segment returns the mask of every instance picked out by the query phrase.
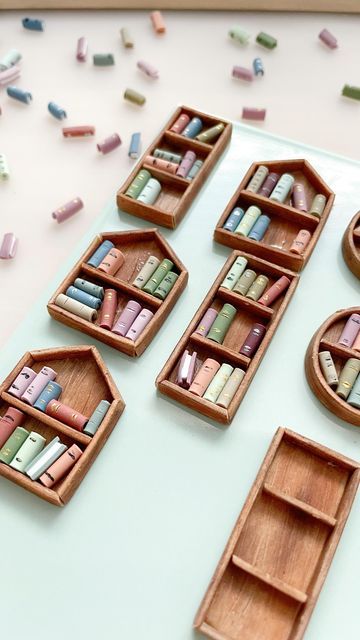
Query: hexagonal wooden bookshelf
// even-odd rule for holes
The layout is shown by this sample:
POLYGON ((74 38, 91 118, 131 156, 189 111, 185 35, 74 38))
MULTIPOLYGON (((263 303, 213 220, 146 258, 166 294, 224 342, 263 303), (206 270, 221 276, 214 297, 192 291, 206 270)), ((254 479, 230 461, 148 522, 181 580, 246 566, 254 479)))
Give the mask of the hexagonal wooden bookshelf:
POLYGON ((118 421, 125 407, 125 404, 104 362, 96 348, 92 346, 74 346, 47 349, 27 352, 9 374, 0 386, 0 411, 2 415, 11 406, 25 413, 24 427, 29 431, 34 431, 45 437, 47 445, 55 436, 59 436, 61 442, 69 447, 74 443, 82 449, 83 453, 68 474, 50 489, 4 463, 0 463, 0 475, 8 479, 56 506, 64 506, 71 498, 99 453, 118 421), (90 417, 101 400, 107 400, 111 405, 93 438, 75 429, 52 417, 8 393, 8 389, 23 367, 30 367, 37 373, 45 366, 49 366, 57 372, 56 380, 63 388, 59 401, 71 407, 83 415, 90 417))
POLYGON ((154 227, 146 230, 135 230, 119 232, 104 232, 96 236, 86 251, 57 289, 49 301, 47 307, 49 314, 57 320, 71 327, 87 334, 130 356, 135 357, 141 355, 160 328, 186 286, 188 278, 188 273, 185 267, 164 238, 154 227), (60 293, 65 293, 67 288, 79 277, 98 285, 115 289, 118 295, 118 303, 115 321, 130 299, 136 301, 153 312, 154 316, 136 341, 118 335, 99 326, 99 318, 93 323, 57 306, 54 302, 60 293), (165 300, 161 300, 135 287, 131 284, 151 254, 162 260, 168 257, 174 264, 173 270, 179 275, 175 283, 165 300), (104 240, 109 240, 125 255, 125 262, 114 276, 109 275, 87 264, 88 259, 104 240))
POLYGON ((317 242, 329 215, 334 201, 335 195, 307 160, 301 159, 253 162, 222 214, 216 226, 214 233, 214 240, 234 249, 242 250, 297 272, 301 271, 307 262, 317 242), (280 174, 289 173, 294 177, 296 182, 301 183, 304 188, 308 204, 317 193, 325 196, 326 202, 324 210, 320 218, 307 212, 301 211, 292 206, 290 194, 283 204, 247 190, 250 181, 260 165, 267 167, 269 171, 280 174), (256 241, 223 228, 226 221, 232 210, 237 206, 246 210, 251 205, 257 205, 262 212, 271 218, 270 224, 262 240, 256 241), (298 255, 289 250, 298 232, 303 229, 308 230, 311 234, 311 238, 302 255, 298 255))

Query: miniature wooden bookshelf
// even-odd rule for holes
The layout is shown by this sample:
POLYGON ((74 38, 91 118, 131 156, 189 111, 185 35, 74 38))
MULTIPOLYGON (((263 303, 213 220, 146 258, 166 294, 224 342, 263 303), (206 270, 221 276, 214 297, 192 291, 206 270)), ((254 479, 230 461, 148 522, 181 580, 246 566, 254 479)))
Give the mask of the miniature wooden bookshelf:
POLYGON ((198 412, 221 423, 227 424, 231 422, 256 372, 297 286, 299 277, 297 274, 272 263, 239 251, 234 251, 230 255, 186 330, 156 379, 156 384, 159 391, 198 412), (181 357, 185 349, 197 352, 196 373, 207 358, 213 358, 221 364, 226 363, 244 370, 245 375, 227 410, 176 385, 176 375, 181 357), (272 306, 268 307, 220 286, 233 263, 238 256, 244 256, 248 261, 247 268, 253 269, 256 273, 266 275, 269 279, 269 287, 284 274, 290 281, 290 286, 272 306), (205 312, 211 307, 219 310, 226 302, 237 308, 237 313, 222 345, 194 333, 205 312), (255 321, 267 325, 266 333, 256 353, 251 359, 239 353, 239 349, 255 321))
POLYGON ((302 640, 340 539, 358 487, 360 474, 359 464, 288 429, 279 428, 275 435, 231 535, 194 621, 195 628, 213 640, 302 640))
POLYGON ((214 117, 185 106, 181 106, 175 112, 157 137, 145 152, 117 194, 117 202, 119 209, 131 214, 145 219, 159 225, 174 229, 181 221, 215 165, 229 143, 231 138, 232 124, 222 119, 214 117), (146 156, 151 155, 156 147, 182 155, 189 150, 193 151, 198 159, 203 161, 203 165, 192 181, 168 173, 151 166, 145 164, 146 156), (206 129, 221 123, 226 126, 218 138, 212 143, 207 144, 170 131, 170 129, 182 112, 191 118, 198 117, 202 120, 206 129), (156 201, 153 205, 144 204, 125 195, 128 188, 142 168, 147 169, 162 185, 162 189, 156 201))
POLYGON ((356 277, 360 279, 360 211, 355 214, 355 215, 346 229, 343 237, 342 246, 343 257, 348 267, 356 277))
POLYGON ((319 362, 319 352, 324 351, 330 351, 338 375, 341 370, 349 358, 355 358, 360 359, 360 352, 343 346, 337 343, 345 325, 351 314, 356 313, 360 314, 360 307, 352 307, 354 308, 345 309, 338 311, 325 321, 311 339, 305 357, 305 369, 306 375, 309 385, 320 402, 339 418, 356 426, 360 426, 360 410, 353 407, 335 393, 324 378, 319 362))
POLYGON ((69 446, 76 444, 83 450, 82 455, 68 474, 50 489, 4 463, 0 463, 0 475, 8 479, 56 506, 64 506, 71 498, 101 450, 126 406, 105 364, 96 348, 92 346, 73 346, 56 348, 27 352, 2 383, 0 387, 0 415, 10 406, 22 411, 26 416, 23 426, 30 431, 34 431, 45 437, 47 445, 56 436, 60 437, 61 442, 69 446), (57 372, 56 381, 64 388, 59 399, 84 415, 90 417, 101 400, 107 400, 111 405, 95 435, 91 437, 82 432, 68 426, 8 393, 7 391, 23 367, 29 367, 38 373, 44 366, 49 366, 57 372))
POLYGON ((289 160, 254 162, 250 167, 222 214, 216 226, 214 233, 214 240, 233 249, 242 250, 297 272, 301 271, 309 259, 332 208, 335 195, 307 161, 302 159, 289 160), (320 218, 308 213, 300 211, 291 205, 290 195, 284 204, 273 201, 266 197, 247 191, 246 187, 260 165, 266 166, 270 172, 275 172, 279 174, 288 173, 294 176, 296 182, 300 182, 304 187, 309 205, 316 194, 323 194, 326 198, 325 208, 320 218), (251 205, 255 205, 260 208, 263 214, 269 215, 271 222, 262 240, 256 241, 227 230, 223 227, 232 210, 238 206, 245 210, 251 205), (311 239, 302 255, 297 255, 289 250, 298 232, 302 229, 307 229, 311 234, 311 239))
POLYGON ((146 230, 134 230, 122 232, 104 232, 96 236, 86 251, 60 285, 49 301, 47 307, 49 314, 58 321, 89 335, 130 356, 135 357, 141 355, 158 331, 169 314, 186 286, 188 279, 188 272, 182 263, 161 234, 155 228, 146 230), (56 305, 55 300, 60 293, 65 293, 67 288, 79 277, 104 287, 116 289, 118 296, 118 306, 116 314, 117 318, 129 300, 135 300, 155 314, 139 337, 135 342, 98 326, 99 318, 94 322, 83 319, 74 314, 56 305), (135 287, 131 284, 151 254, 162 260, 168 257, 174 264, 173 269, 179 276, 172 289, 163 301, 135 287), (125 262, 114 276, 108 275, 87 264, 89 258, 104 240, 109 240, 125 255, 125 262))

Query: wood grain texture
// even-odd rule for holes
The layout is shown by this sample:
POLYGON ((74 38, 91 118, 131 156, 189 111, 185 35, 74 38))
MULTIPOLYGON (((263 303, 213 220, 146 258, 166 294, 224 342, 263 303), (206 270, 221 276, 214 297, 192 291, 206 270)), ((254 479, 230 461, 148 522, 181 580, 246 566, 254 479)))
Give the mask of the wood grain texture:
MULTIPOLYGON (((201 10, 258 11, 278 11, 337 12, 360 13, 360 7, 357 0, 304 0, 300 3, 300 0, 224 0, 220 4, 219 0, 181 0, 181 7, 176 0, 157 0, 156 9, 183 10, 201 10)), ((0 9, 75 9, 141 9, 154 10, 154 4, 149 0, 0 0, 0 9)))
POLYGON ((186 330, 156 379, 156 384, 159 391, 188 407, 220 423, 229 424, 233 418, 256 372, 298 284, 299 276, 293 272, 261 259, 240 251, 234 251, 229 257, 186 330), (175 383, 177 366, 185 349, 197 352, 196 372, 207 357, 212 357, 221 364, 225 362, 235 367, 241 367, 245 372, 245 376, 227 410, 218 406, 181 388, 175 383), (220 286, 233 263, 240 254, 248 260, 247 268, 254 269, 257 274, 265 274, 269 279, 269 287, 284 274, 292 281, 286 292, 268 309, 236 293, 227 291, 220 286), (210 306, 218 311, 227 301, 237 308, 237 313, 222 344, 218 344, 194 333, 202 317, 210 306), (267 326, 266 334, 253 358, 249 358, 239 353, 241 345, 255 322, 259 322, 267 326))
POLYGON ((188 273, 185 267, 173 250, 157 229, 153 228, 145 230, 135 230, 120 232, 104 232, 97 235, 88 248, 59 286, 50 299, 47 306, 49 314, 55 319, 72 328, 87 334, 132 357, 140 356, 144 351, 158 331, 170 313, 186 286, 188 279, 188 273), (115 334, 99 326, 99 313, 96 322, 90 322, 56 305, 55 300, 60 293, 64 293, 77 277, 81 277, 106 288, 114 288, 118 295, 118 303, 115 321, 131 298, 155 314, 139 337, 135 342, 129 339, 115 334), (166 257, 174 263, 173 269, 179 277, 168 295, 164 301, 138 289, 131 284, 151 254, 161 261, 166 257), (120 269, 112 277, 88 265, 87 261, 101 243, 106 240, 110 240, 124 254, 125 260, 120 269))
POLYGON ((270 483, 265 483, 263 489, 268 495, 278 499, 303 512, 306 514, 310 515, 314 518, 319 520, 329 526, 335 526, 336 522, 336 519, 322 512, 310 505, 289 495, 287 492, 281 491, 272 487, 270 483))
POLYGON ((297 272, 304 268, 312 253, 330 213, 334 201, 335 195, 308 162, 302 159, 289 160, 256 162, 251 165, 218 221, 214 233, 214 240, 234 249, 243 250, 297 272), (309 205, 316 194, 321 193, 326 196, 327 200, 324 211, 320 219, 315 216, 298 210, 290 205, 290 195, 283 205, 245 189, 260 165, 268 167, 270 172, 283 173, 287 172, 292 174, 296 181, 303 184, 309 205), (247 209, 251 204, 259 207, 263 214, 269 215, 271 221, 262 241, 255 241, 222 228, 234 207, 238 206, 247 209), (303 255, 294 254, 289 250, 300 229, 307 229, 311 234, 311 239, 305 250, 303 255))
POLYGON ((0 464, 0 475, 53 504, 63 506, 69 501, 89 469, 117 423, 125 407, 125 404, 104 362, 94 346, 73 346, 27 352, 6 378, 0 387, 0 409, 1 415, 10 405, 26 413, 24 427, 45 436, 47 444, 56 436, 69 447, 75 442, 82 449, 83 454, 68 474, 50 489, 46 487, 4 464, 0 464), (61 402, 90 417, 101 400, 110 401, 110 407, 97 432, 92 438, 62 423, 7 393, 7 389, 24 366, 30 367, 38 373, 45 364, 57 372, 56 380, 63 388, 60 398, 61 402))
POLYGON ((319 351, 330 351, 338 374, 341 370, 349 358, 360 358, 360 352, 338 345, 337 342, 346 323, 352 313, 360 313, 360 306, 338 311, 328 318, 315 333, 310 342, 305 355, 305 371, 308 382, 312 390, 320 402, 328 409, 339 418, 356 426, 360 427, 360 411, 354 407, 350 406, 347 402, 338 396, 335 392, 327 383, 323 375, 319 362, 319 351))
POLYGON ((360 279, 360 211, 358 211, 350 222, 344 233, 342 243, 342 251, 344 259, 348 267, 356 277, 360 279))
POLYGON ((280 428, 276 433, 220 560, 194 621, 194 627, 213 640, 301 640, 320 592, 352 505, 359 483, 360 469, 359 464, 287 429, 280 428), (323 500, 321 482, 312 484, 318 468, 320 478, 326 475, 325 496, 323 500), (316 500, 330 509, 320 515, 312 505, 316 500), (309 499, 300 504, 296 496, 300 486, 309 499), (279 487, 275 495, 269 495, 269 488, 275 481, 279 487), (309 454, 310 469, 306 466, 309 454), (295 494, 290 493, 295 487, 295 494))
POLYGON ((233 564, 247 573, 257 578, 270 586, 272 586, 282 593, 303 604, 307 601, 307 594, 289 585, 279 578, 275 578, 265 571, 261 570, 253 565, 245 561, 234 554, 232 557, 233 564))
POLYGON ((131 214, 145 219, 159 225, 174 229, 181 221, 215 165, 231 140, 232 125, 221 118, 217 118, 185 106, 177 107, 175 112, 157 137, 147 149, 117 194, 117 203, 119 208, 131 214), (152 154, 156 147, 177 153, 183 154, 188 150, 194 151, 197 158, 202 160, 203 164, 195 178, 191 181, 174 176, 153 167, 147 167, 144 161, 147 156, 152 154), (203 121, 205 128, 209 128, 221 122, 225 125, 223 132, 213 144, 206 144, 193 139, 188 139, 169 130, 181 113, 188 114, 190 118, 199 117, 203 121), (142 168, 148 168, 153 176, 161 182, 162 189, 154 205, 144 204, 125 195, 128 187, 142 168))

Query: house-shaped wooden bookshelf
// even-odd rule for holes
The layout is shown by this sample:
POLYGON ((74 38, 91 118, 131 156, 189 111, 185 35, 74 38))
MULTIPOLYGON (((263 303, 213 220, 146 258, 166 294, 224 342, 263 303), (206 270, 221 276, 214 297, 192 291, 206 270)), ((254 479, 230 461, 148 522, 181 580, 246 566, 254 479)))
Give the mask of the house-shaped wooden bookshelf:
POLYGON ((104 362, 96 348, 91 346, 73 346, 47 349, 27 352, 2 383, 0 387, 0 412, 2 416, 9 407, 14 407, 25 414, 24 427, 29 431, 34 431, 45 437, 47 445, 55 436, 59 436, 61 442, 69 447, 74 443, 84 452, 68 474, 50 489, 4 463, 0 463, 0 475, 53 504, 63 506, 69 501, 91 466, 117 423, 124 409, 125 404, 104 362), (90 417, 102 399, 108 401, 111 405, 93 438, 69 426, 8 393, 9 388, 23 367, 28 367, 38 373, 45 365, 57 371, 56 381, 63 389, 59 400, 81 414, 90 417))
POLYGON ((57 289, 49 301, 47 306, 49 314, 57 320, 71 327, 89 335, 130 356, 135 357, 141 355, 158 331, 169 314, 186 286, 188 278, 188 273, 185 267, 162 235, 155 229, 135 230, 119 232, 104 232, 96 236, 86 251, 57 289), (110 330, 99 327, 99 315, 94 322, 84 319, 67 310, 56 305, 55 301, 59 294, 65 294, 67 288, 73 284, 76 278, 81 278, 103 287, 116 290, 118 302, 115 321, 123 310, 129 300, 134 300, 155 314, 136 341, 117 335, 110 330), (150 256, 155 256, 161 261, 166 258, 172 261, 174 265, 172 269, 178 276, 177 280, 164 301, 136 287, 132 283, 150 256), (115 275, 109 275, 87 264, 88 259, 105 240, 110 240, 124 255, 125 261, 115 275))
POLYGON ((216 226, 214 233, 214 240, 233 249, 242 250, 297 272, 301 271, 309 259, 323 229, 332 208, 335 196, 332 191, 307 160, 301 159, 253 162, 222 214, 216 226), (304 188, 306 202, 309 208, 315 195, 320 194, 324 196, 326 200, 325 207, 320 217, 294 208, 290 193, 284 203, 277 202, 269 198, 247 190, 248 185, 260 166, 265 166, 269 172, 281 175, 286 173, 292 175, 296 182, 301 184, 304 188), (262 213, 270 216, 271 222, 262 240, 258 241, 228 230, 224 229, 224 224, 234 208, 239 207, 245 210, 252 205, 258 206, 262 213), (291 252, 290 248, 298 233, 302 229, 309 231, 311 235, 310 241, 301 255, 291 252))

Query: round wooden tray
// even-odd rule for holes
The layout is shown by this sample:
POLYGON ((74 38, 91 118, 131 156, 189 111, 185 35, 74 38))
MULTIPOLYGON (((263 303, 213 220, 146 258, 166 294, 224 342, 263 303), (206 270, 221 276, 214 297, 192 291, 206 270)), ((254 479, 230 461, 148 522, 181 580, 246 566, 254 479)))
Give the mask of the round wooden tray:
POLYGON ((360 210, 354 216, 345 231, 342 242, 342 250, 344 259, 348 267, 356 277, 360 279, 360 210))
POLYGON ((360 314, 360 307, 351 307, 353 308, 339 310, 327 319, 313 336, 309 344, 305 357, 305 371, 308 382, 312 390, 321 403, 339 418, 356 426, 360 426, 360 410, 351 406, 345 401, 336 395, 335 391, 327 384, 320 367, 318 355, 320 351, 330 351, 338 374, 349 358, 360 358, 360 352, 337 344, 340 335, 345 324, 352 313, 356 313, 360 314))

